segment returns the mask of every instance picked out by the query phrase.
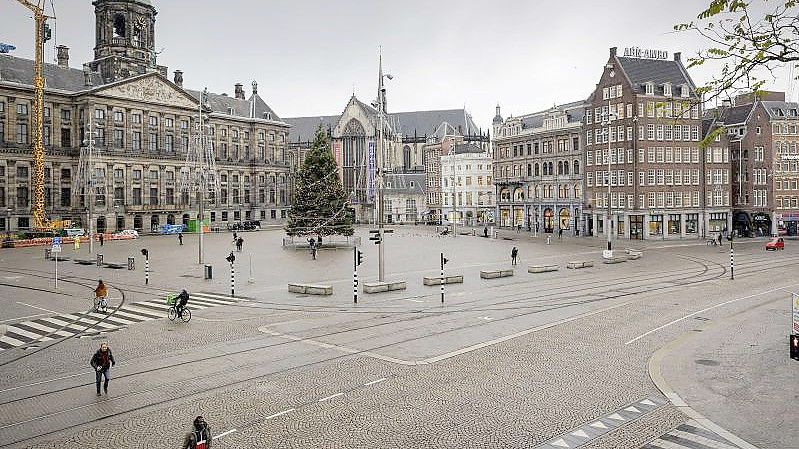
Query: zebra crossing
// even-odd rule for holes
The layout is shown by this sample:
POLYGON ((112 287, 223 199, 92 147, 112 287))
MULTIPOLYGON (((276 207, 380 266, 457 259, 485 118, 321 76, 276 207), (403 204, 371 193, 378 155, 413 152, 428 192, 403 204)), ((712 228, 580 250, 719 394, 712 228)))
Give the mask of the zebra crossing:
POLYGON ((694 420, 691 420, 686 423, 679 426, 672 431, 644 445, 641 449, 740 449, 740 447, 713 432, 707 430, 694 420))
MULTIPOLYGON (((96 312, 64 314, 6 325, 6 333, 0 335, 0 351, 27 345, 36 342, 45 342, 72 337, 88 333, 109 332, 133 324, 167 317, 169 307, 163 298, 154 299, 126 304, 114 312, 113 304, 109 305, 109 313, 100 313, 96 312)), ((228 296, 211 293, 191 293, 188 308, 192 310, 200 310, 213 307, 235 304, 247 300, 242 298, 232 298, 228 296)))

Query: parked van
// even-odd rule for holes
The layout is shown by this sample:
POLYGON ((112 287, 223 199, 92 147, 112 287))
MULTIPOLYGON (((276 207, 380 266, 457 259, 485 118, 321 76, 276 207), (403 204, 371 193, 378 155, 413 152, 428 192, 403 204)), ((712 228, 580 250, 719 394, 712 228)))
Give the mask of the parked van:
POLYGON ((81 236, 85 235, 85 230, 82 228, 68 228, 63 230, 65 236, 70 237, 81 236))

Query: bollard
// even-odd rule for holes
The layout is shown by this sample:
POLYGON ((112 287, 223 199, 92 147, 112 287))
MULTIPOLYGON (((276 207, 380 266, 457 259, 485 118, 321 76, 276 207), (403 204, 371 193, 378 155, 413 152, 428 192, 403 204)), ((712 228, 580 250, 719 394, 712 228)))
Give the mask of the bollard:
POLYGON ((133 257, 128 257, 127 262, 127 269, 130 271, 135 270, 135 258, 133 257))

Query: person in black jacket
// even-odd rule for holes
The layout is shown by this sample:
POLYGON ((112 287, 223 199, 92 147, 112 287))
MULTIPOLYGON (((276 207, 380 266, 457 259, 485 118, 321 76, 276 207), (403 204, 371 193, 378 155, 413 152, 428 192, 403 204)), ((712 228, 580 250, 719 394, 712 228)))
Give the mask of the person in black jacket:
POLYGON ((189 296, 188 292, 184 289, 176 298, 176 310, 178 317, 182 317, 183 311, 189 300, 189 296))
POLYGON ((197 416, 193 423, 193 427, 185 436, 182 448, 185 449, 211 449, 212 435, 209 426, 202 416, 197 416))
POLYGON ((103 342, 91 359, 90 364, 94 368, 96 377, 96 392, 97 396, 101 396, 100 387, 101 379, 105 376, 104 385, 104 391, 107 396, 108 392, 108 385, 110 378, 110 368, 115 365, 114 357, 107 343, 103 342))

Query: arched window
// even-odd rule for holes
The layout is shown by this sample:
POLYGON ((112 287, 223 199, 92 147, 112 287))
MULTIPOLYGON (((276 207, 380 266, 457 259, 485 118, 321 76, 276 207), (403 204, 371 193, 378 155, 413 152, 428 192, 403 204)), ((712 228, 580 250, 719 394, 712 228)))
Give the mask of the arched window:
POLYGON ((527 175, 528 177, 532 176, 532 165, 528 163, 527 166, 527 175))
POLYGON ((569 169, 569 163, 568 161, 564 161, 563 164, 564 170, 564 174, 568 175, 570 170, 569 169))
POLYGON ((410 147, 406 145, 403 149, 403 166, 405 170, 409 170, 411 167, 411 154, 410 147))
POLYGON ((578 160, 574 160, 573 165, 573 174, 577 175, 580 174, 580 169, 579 171, 580 165, 578 160))
POLYGON ((126 37, 126 22, 125 18, 122 14, 118 14, 114 16, 113 25, 113 37, 126 37))
POLYGON ((575 184, 574 187, 574 194, 576 199, 581 199, 581 189, 579 185, 580 184, 575 184))
POLYGON ((534 176, 536 177, 540 176, 540 167, 538 163, 535 163, 534 168, 534 176))
POLYGON ((559 175, 563 174, 563 170, 562 161, 558 161, 558 175, 559 175))
POLYGON ((548 169, 549 175, 553 175, 554 174, 553 167, 553 162, 549 162, 548 165, 548 169))

